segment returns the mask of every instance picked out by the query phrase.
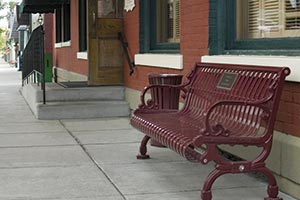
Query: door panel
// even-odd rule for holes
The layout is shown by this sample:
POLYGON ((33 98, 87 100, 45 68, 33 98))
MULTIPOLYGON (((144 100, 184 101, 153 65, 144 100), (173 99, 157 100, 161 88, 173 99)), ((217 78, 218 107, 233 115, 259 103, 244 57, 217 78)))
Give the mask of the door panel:
MULTIPOLYGON (((121 43, 118 38, 118 33, 122 32, 123 26, 123 20, 119 18, 110 18, 104 17, 100 10, 104 3, 110 2, 106 0, 90 0, 88 5, 93 7, 89 13, 89 46, 88 50, 89 62, 89 85, 110 85, 123 84, 123 52, 121 43)), ((104 11, 108 13, 110 17, 112 17, 111 12, 104 11)), ((108 7, 111 7, 111 4, 109 3, 108 7)))

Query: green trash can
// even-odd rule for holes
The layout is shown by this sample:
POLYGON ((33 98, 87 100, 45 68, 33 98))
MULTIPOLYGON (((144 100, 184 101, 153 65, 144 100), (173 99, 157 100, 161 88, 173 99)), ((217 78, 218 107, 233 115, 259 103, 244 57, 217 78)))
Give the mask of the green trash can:
POLYGON ((52 82, 52 65, 53 67, 52 58, 52 54, 50 53, 45 53, 44 56, 44 60, 45 64, 44 62, 45 70, 45 82, 52 82))

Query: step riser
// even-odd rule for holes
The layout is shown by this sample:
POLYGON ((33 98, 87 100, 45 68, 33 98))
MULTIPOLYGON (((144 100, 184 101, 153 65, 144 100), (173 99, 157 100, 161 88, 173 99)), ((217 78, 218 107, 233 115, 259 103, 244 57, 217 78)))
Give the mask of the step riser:
POLYGON ((107 87, 109 86, 101 87, 75 88, 63 88, 60 86, 55 84, 51 84, 46 87, 46 104, 42 103, 43 96, 40 87, 34 84, 25 85, 21 90, 22 94, 33 112, 38 119, 47 120, 72 119, 85 119, 90 118, 113 117, 128 117, 130 114, 129 104, 124 100, 125 96, 124 88, 119 86, 107 87))
MULTIPOLYGON (((96 91, 93 93, 89 91, 82 91, 84 90, 78 91, 66 91, 68 92, 60 91, 50 91, 46 93, 46 101, 50 102, 59 101, 84 101, 105 100, 123 100, 124 98, 124 91, 119 89, 113 89, 110 91, 96 91)), ((42 92, 38 92, 37 95, 37 102, 42 102, 43 100, 43 96, 42 92)))
MULTIPOLYGON (((104 100, 123 100, 124 98, 124 89, 115 88, 111 88, 109 91, 108 89, 102 90, 85 90, 83 89, 79 90, 75 90, 55 91, 50 91, 46 92, 46 101, 48 102, 63 101, 83 101, 104 100)), ((43 98, 43 94, 40 90, 37 94, 37 102, 42 102, 43 98)))
MULTIPOLYGON (((117 86, 90 87, 86 88, 64 88, 56 84, 51 84, 51 86, 46 87, 46 102, 75 101, 84 101, 107 100, 123 100, 125 92, 123 87, 117 86)), ((43 93, 40 88, 41 87, 34 84, 29 84, 22 88, 23 92, 31 94, 35 99, 36 102, 43 102, 43 93)))

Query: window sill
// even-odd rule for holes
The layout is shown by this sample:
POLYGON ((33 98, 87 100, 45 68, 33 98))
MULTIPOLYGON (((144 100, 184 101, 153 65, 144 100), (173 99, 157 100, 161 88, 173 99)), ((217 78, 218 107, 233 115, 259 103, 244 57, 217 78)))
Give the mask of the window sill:
POLYGON ((57 48, 70 47, 71 45, 71 41, 65 41, 67 42, 55 43, 55 48, 57 48))
POLYGON ((183 69, 183 57, 182 55, 166 54, 136 54, 135 57, 135 64, 137 65, 148 66, 164 68, 176 69, 180 70, 183 69))
POLYGON ((88 56, 87 52, 77 52, 77 59, 88 60, 88 56))
POLYGON ((272 66, 279 67, 283 66, 288 67, 291 69, 291 74, 285 79, 289 81, 300 82, 300 70, 299 65, 300 61, 300 57, 284 56, 235 56, 219 55, 217 56, 202 56, 201 58, 201 62, 212 63, 219 63, 236 64, 257 65, 272 66))

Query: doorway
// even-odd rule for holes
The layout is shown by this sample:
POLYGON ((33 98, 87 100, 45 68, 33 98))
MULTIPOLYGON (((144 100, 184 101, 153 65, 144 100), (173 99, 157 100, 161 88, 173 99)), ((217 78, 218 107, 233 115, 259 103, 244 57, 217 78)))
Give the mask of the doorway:
POLYGON ((118 33, 123 31, 123 21, 122 17, 123 7, 123 0, 89 0, 88 3, 88 58, 89 72, 88 85, 118 85, 123 84, 123 51, 121 42, 119 40, 118 33))

